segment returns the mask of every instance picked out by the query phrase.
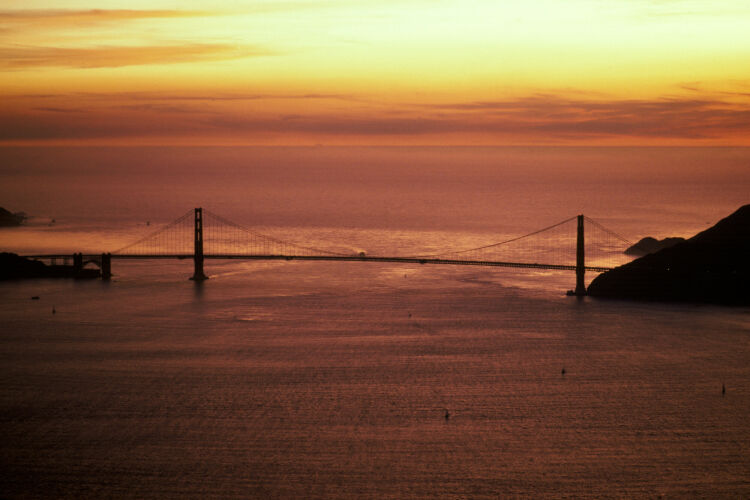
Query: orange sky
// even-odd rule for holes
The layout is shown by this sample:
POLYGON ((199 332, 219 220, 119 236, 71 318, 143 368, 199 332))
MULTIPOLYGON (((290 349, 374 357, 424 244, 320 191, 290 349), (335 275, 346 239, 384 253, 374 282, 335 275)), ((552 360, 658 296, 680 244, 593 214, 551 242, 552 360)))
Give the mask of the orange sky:
POLYGON ((63 10, 57 1, 11 0, 0 14, 0 144, 517 144, 750 145, 750 5, 744 0, 610 0, 530 0, 522 2, 435 0, 211 1, 67 1, 63 10))

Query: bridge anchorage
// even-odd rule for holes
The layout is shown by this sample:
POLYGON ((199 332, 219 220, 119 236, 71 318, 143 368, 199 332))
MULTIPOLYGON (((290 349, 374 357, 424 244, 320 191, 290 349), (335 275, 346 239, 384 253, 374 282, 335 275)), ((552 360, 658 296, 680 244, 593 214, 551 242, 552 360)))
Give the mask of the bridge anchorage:
MULTIPOLYGON (((80 271, 90 262, 100 268, 102 278, 107 280, 112 277, 112 259, 192 259, 194 264, 192 280, 199 283, 209 279, 204 270, 205 259, 254 260, 303 260, 458 265, 519 268, 537 270, 575 271, 576 277, 575 289, 567 294, 581 296, 586 295, 585 272, 604 272, 624 262, 623 248, 629 241, 584 215, 579 215, 527 234, 495 243, 474 248, 422 255, 392 256, 327 250, 290 242, 262 234, 254 230, 235 223, 202 208, 195 208, 164 227, 112 253, 91 254, 75 253, 72 257, 74 267, 80 271)), ((28 256, 39 259, 71 259, 70 254, 28 256)))

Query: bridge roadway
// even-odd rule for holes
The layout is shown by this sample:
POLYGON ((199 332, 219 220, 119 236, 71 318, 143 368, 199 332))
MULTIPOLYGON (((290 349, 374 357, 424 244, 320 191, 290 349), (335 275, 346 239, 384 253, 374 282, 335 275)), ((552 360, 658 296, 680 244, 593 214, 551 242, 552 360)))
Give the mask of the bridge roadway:
MULTIPOLYGON (((518 268, 573 271, 577 270, 575 265, 564 265, 492 261, 407 257, 386 257, 353 255, 349 256, 307 256, 285 255, 253 255, 231 254, 204 254, 203 259, 222 260, 273 260, 332 261, 367 262, 455 265, 518 268)), ((161 254, 145 255, 111 254, 111 258, 125 260, 193 259, 195 254, 161 254)), ((44 255, 27 255, 26 258, 37 259, 71 259, 71 254, 48 254, 44 255)), ((83 262, 97 261, 101 258, 101 254, 83 254, 83 262)), ((586 271, 601 272, 610 271, 610 267, 590 266, 585 266, 586 271)))

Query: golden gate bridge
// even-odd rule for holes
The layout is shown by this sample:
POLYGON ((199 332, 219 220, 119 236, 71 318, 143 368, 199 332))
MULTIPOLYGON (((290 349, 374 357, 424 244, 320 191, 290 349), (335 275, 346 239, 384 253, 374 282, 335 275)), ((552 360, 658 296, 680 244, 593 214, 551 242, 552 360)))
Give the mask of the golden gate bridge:
POLYGON ((191 279, 200 283, 208 278, 204 271, 204 262, 209 259, 341 261, 477 266, 576 271, 575 295, 585 295, 585 272, 605 272, 621 262, 624 245, 631 245, 630 241, 585 215, 577 215, 529 233, 473 248, 418 255, 383 255, 335 251, 313 247, 272 237, 231 221, 202 208, 195 208, 168 224, 136 241, 114 251, 94 254, 60 254, 28 255, 27 258, 73 261, 73 267, 79 270, 91 262, 100 268, 102 279, 109 280, 112 275, 112 259, 193 259, 194 271, 191 279))

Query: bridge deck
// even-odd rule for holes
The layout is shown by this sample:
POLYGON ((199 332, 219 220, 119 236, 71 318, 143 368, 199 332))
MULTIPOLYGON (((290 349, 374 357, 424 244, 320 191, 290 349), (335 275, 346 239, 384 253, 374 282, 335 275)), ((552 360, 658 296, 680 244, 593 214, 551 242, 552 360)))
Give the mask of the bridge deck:
MULTIPOLYGON (((289 255, 252 255, 230 254, 216 254, 212 255, 204 255, 204 259, 219 260, 274 260, 333 261, 405 263, 418 264, 453 265, 499 267, 575 271, 576 265, 558 265, 554 264, 467 260, 409 257, 348 256, 311 256, 289 255)), ((111 259, 134 260, 173 259, 193 259, 194 254, 160 254, 144 255, 112 254, 111 259)), ((35 259, 58 259, 71 258, 71 254, 47 254, 45 255, 28 255, 24 257, 35 259)), ((601 272, 610 271, 610 267, 590 266, 585 266, 586 271, 601 272)), ((83 254, 84 261, 88 260, 99 259, 102 254, 83 254)))

